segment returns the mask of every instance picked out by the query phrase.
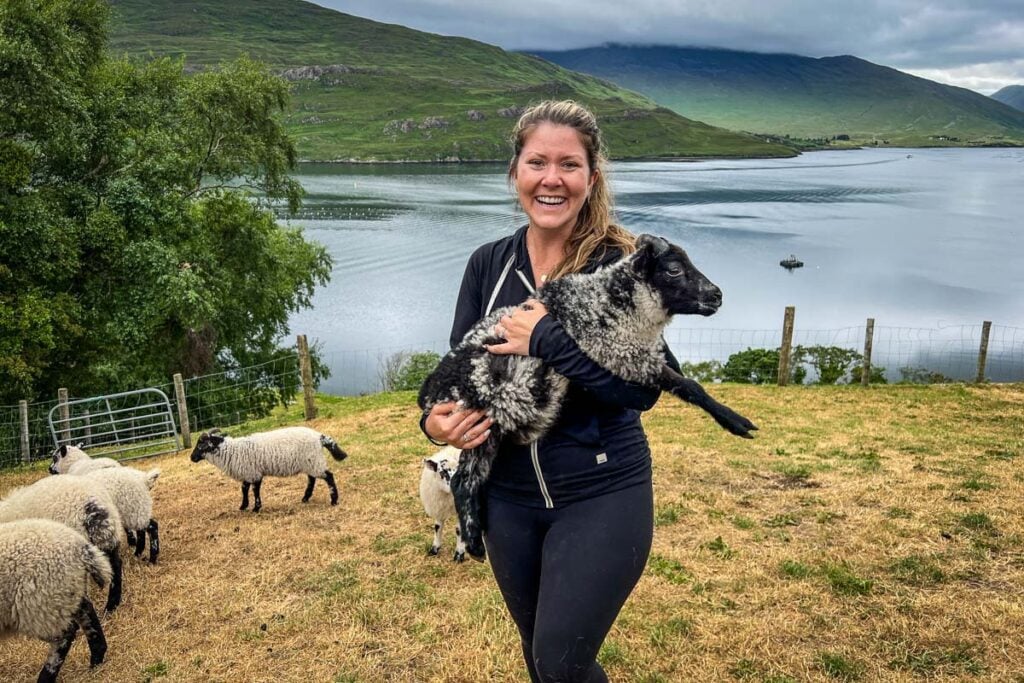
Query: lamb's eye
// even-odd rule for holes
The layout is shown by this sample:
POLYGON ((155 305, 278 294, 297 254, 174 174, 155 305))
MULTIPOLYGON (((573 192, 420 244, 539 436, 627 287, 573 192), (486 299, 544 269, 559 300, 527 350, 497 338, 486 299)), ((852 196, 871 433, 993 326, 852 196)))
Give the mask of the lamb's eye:
POLYGON ((668 276, 673 277, 679 277, 684 274, 684 269, 677 266, 673 266, 666 271, 668 276))

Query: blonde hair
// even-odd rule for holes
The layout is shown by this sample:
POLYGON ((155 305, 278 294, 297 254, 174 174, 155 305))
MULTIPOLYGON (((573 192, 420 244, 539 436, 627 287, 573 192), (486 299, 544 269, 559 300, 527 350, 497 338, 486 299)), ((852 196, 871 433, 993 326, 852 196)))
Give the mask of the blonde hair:
POLYGON ((617 248, 625 255, 635 251, 635 236, 613 222, 613 201, 606 175, 607 160, 601 135, 595 116, 589 110, 572 100, 548 100, 530 107, 522 114, 512 132, 513 156, 510 161, 508 172, 509 181, 514 182, 518 161, 529 134, 542 123, 567 126, 575 130, 586 152, 590 173, 596 175, 591 189, 579 212, 576 223, 566 244, 564 258, 551 273, 551 279, 582 270, 593 256, 602 257, 608 248, 617 248))

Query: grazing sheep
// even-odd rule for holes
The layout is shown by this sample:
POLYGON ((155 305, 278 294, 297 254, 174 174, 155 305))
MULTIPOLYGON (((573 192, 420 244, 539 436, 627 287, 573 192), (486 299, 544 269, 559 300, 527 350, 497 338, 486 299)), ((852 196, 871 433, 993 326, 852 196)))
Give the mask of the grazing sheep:
MULTIPOLYGON (((455 505, 450 485, 451 478, 458 466, 460 450, 453 447, 448 446, 424 461, 419 488, 421 501, 427 514, 434 519, 434 539, 429 551, 429 555, 438 555, 442 544, 442 532, 445 522, 456 514, 455 505)), ((456 543, 453 561, 462 562, 465 558, 465 546, 462 539, 457 519, 455 526, 456 543)))
POLYGON ((71 446, 63 444, 53 452, 51 464, 48 470, 51 474, 75 474, 79 475, 99 469, 115 467, 119 467, 120 463, 113 459, 104 457, 98 458, 91 458, 80 446, 71 446))
MULTIPOLYGON (((51 643, 51 649, 37 680, 41 682, 55 682, 80 626, 86 635, 90 653, 90 666, 96 666, 103 661, 107 647, 101 623, 87 595, 87 585, 90 578, 101 588, 110 580, 112 571, 109 561, 97 547, 89 543, 82 535, 60 523, 43 519, 29 519, 0 524, 0 635, 19 633, 32 636, 51 643)), ((106 511, 94 508, 94 523, 100 523, 106 511)))
MULTIPOLYGON (((544 284, 536 296, 590 359, 626 381, 659 388, 704 409, 726 430, 749 439, 755 424, 710 397, 696 381, 682 377, 665 363, 662 333, 674 314, 712 315, 721 306, 721 291, 695 268, 683 250, 656 236, 640 235, 636 252, 592 274, 573 274, 544 284)), ((484 559, 479 491, 486 479, 503 437, 524 445, 540 438, 556 421, 569 381, 532 356, 490 354, 483 346, 506 341, 493 333, 499 319, 515 310, 513 306, 494 311, 471 328, 460 343, 446 355, 421 388, 418 405, 425 411, 442 402, 461 400, 466 410, 483 409, 493 421, 488 440, 481 446, 464 452, 452 486, 467 551, 475 559, 484 559)))
POLYGON ((79 477, 62 476, 45 478, 25 487, 11 491, 0 503, 0 523, 33 518, 42 518, 61 523, 80 533, 107 556, 112 570, 112 577, 106 605, 107 612, 113 612, 121 602, 122 592, 122 564, 119 556, 121 519, 113 500, 103 487, 79 477))
POLYGON ((242 503, 239 510, 247 510, 249 503, 249 488, 253 487, 255 502, 252 512, 259 512, 262 506, 261 495, 261 483, 265 476, 289 476, 304 472, 309 479, 302 502, 309 502, 317 478, 324 479, 330 489, 331 505, 338 503, 338 492, 332 472, 328 468, 322 449, 327 448, 334 459, 340 461, 348 455, 328 436, 306 427, 289 427, 237 438, 219 435, 217 429, 201 435, 191 455, 191 462, 199 462, 205 458, 230 477, 242 483, 242 503))
POLYGON ((122 523, 137 557, 141 557, 146 545, 146 534, 149 533, 149 563, 156 564, 159 551, 159 529, 157 521, 153 517, 153 501, 150 492, 160 474, 160 470, 155 468, 146 472, 127 467, 111 467, 93 471, 80 476, 103 487, 111 497, 120 515, 122 523))

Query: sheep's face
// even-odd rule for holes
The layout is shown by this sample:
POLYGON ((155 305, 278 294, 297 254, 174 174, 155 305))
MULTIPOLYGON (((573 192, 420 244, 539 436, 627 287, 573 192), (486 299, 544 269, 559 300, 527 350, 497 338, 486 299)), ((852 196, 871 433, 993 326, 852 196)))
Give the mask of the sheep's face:
POLYGON ((452 477, 456 470, 456 466, 447 460, 439 462, 429 459, 424 459, 424 465, 435 473, 438 485, 443 492, 450 493, 451 491, 450 485, 452 477))
POLYGON ((683 249, 656 236, 642 235, 637 240, 637 251, 633 257, 633 271, 660 296, 664 308, 669 315, 686 314, 713 315, 722 303, 722 291, 694 266, 683 249))
POLYGON ((80 451, 79 447, 63 444, 52 453, 51 464, 48 469, 49 473, 54 475, 66 473, 70 465, 67 456, 76 451, 80 451))
POLYGON ((224 442, 224 437, 211 433, 203 433, 200 436, 195 447, 192 452, 190 458, 192 462, 199 462, 204 459, 209 455, 217 452, 220 446, 224 442))

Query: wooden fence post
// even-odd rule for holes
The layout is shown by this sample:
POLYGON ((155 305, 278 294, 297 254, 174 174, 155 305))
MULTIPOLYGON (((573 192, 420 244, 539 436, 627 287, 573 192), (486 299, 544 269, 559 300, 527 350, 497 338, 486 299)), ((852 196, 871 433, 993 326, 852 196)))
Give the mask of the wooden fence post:
POLYGON ((985 380, 985 369, 987 358, 988 345, 991 325, 991 321, 984 321, 983 323, 981 339, 979 351, 976 382, 982 384, 985 380))
POLYGON ((182 375, 176 372, 173 377, 176 400, 178 408, 179 428, 182 440, 182 448, 186 449, 192 447, 191 438, 191 426, 189 420, 187 404, 182 375))
POLYGON ((92 444, 91 439, 92 434, 90 412, 86 409, 83 413, 84 425, 84 444, 86 448, 91 447, 92 444))
POLYGON ((868 386, 870 382, 871 359, 873 343, 874 318, 868 318, 866 328, 862 368, 861 383, 864 386, 868 386))
POLYGON ((61 426, 59 430, 59 441, 68 441, 70 437, 69 432, 70 413, 68 403, 69 397, 67 388, 58 388, 58 395, 59 410, 61 426))
POLYGON ((778 377, 777 382, 779 386, 784 386, 788 384, 789 380, 789 369, 795 313, 795 307, 791 306, 786 306, 785 311, 781 348, 780 346, 778 377))
POLYGON ((315 391, 313 386, 312 371, 307 340, 305 335, 297 335, 297 342, 300 364, 300 369, 304 398, 304 415, 306 420, 311 420, 316 418, 317 414, 317 409, 315 403, 315 391))
POLYGON ((20 446, 22 462, 29 462, 31 457, 30 444, 29 419, 28 404, 26 400, 20 400, 19 405, 20 429, 20 446))

